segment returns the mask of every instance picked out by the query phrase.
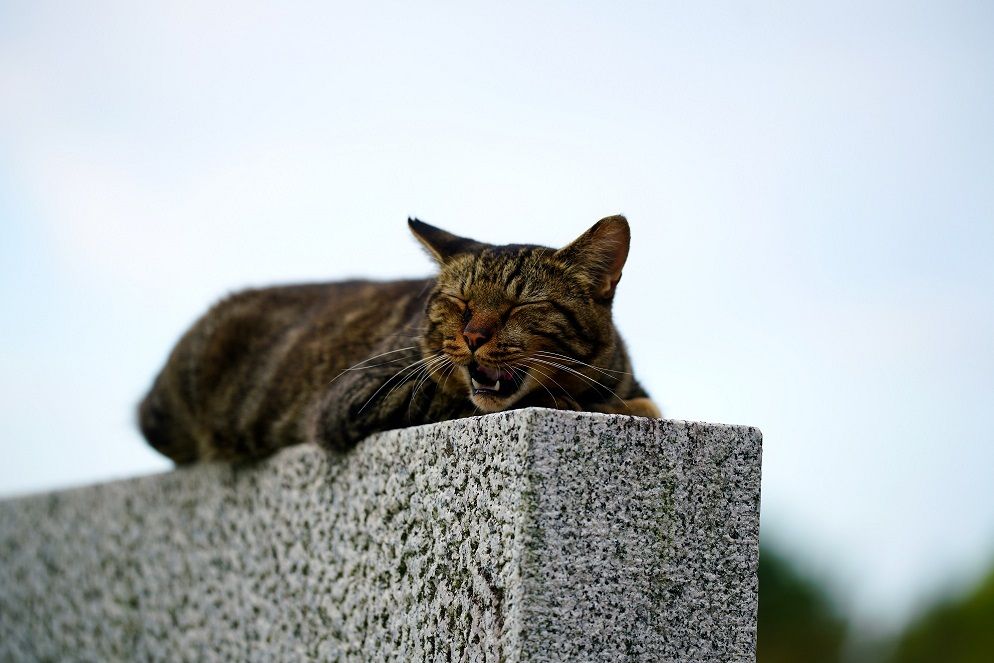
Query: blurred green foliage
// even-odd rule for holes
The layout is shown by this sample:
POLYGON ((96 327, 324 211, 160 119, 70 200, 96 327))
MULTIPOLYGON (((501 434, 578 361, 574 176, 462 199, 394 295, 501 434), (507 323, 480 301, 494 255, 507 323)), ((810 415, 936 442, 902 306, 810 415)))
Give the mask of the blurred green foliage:
POLYGON ((816 583, 802 576, 779 552, 765 546, 760 553, 759 578, 758 663, 834 663, 840 660, 842 648, 846 633, 845 622, 832 606, 824 590, 816 583))
POLYGON ((931 609, 910 625, 899 638, 889 663, 991 663, 994 659, 994 568, 981 583, 964 597, 943 602, 931 609))
POLYGON ((823 586, 802 574, 777 550, 765 545, 761 551, 759 573, 760 593, 758 627, 758 663, 834 663, 842 661, 885 661, 891 663, 994 663, 994 567, 973 590, 961 597, 947 600, 932 606, 890 641, 863 644, 844 653, 848 632, 846 621, 834 607, 823 586))

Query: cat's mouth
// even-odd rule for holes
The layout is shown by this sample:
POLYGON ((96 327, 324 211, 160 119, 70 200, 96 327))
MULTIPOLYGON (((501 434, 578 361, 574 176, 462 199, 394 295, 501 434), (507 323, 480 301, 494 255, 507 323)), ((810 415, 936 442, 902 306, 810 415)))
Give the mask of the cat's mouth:
POLYGON ((474 360, 468 366, 471 384, 472 394, 476 396, 484 395, 505 398, 515 393, 521 385, 510 371, 481 365, 474 360))

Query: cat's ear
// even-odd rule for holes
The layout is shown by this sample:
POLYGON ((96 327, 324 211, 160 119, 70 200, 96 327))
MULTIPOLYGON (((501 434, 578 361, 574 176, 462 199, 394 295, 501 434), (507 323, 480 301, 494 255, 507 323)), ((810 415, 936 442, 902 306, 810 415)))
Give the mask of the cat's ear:
POLYGON ((630 241, 630 228, 624 216, 614 215, 600 220, 578 238, 567 246, 557 251, 556 256, 564 260, 568 265, 590 279, 595 297, 610 299, 614 294, 615 289, 622 276, 622 272, 628 256, 630 241))
POLYGON ((476 241, 458 236, 430 225, 414 218, 408 218, 409 227, 414 235, 440 265, 445 263, 456 255, 475 252, 485 247, 485 245, 476 241))

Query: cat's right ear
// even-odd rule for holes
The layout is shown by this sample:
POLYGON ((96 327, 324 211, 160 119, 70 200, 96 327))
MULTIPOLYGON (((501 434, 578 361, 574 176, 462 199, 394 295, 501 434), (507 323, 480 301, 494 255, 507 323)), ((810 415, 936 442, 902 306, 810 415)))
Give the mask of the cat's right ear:
POLYGON ((475 252, 485 247, 482 243, 455 235, 414 218, 408 218, 409 227, 414 235, 427 250, 434 260, 441 265, 447 262, 456 255, 475 252))
POLYGON ((630 231, 628 223, 624 216, 617 215, 603 218, 572 243, 555 253, 579 273, 584 275, 591 283, 595 296, 609 300, 614 296, 615 289, 622 276, 622 271, 628 256, 630 244, 630 231))

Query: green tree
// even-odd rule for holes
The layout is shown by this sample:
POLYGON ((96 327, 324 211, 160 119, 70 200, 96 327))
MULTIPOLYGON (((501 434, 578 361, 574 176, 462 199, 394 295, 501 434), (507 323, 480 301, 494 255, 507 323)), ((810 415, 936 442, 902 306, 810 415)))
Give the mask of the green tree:
POLYGON ((759 579, 758 663, 835 663, 841 660, 841 652, 846 630, 845 623, 833 608, 824 590, 819 585, 801 575, 782 555, 768 547, 763 547, 760 554, 759 579))
POLYGON ((994 568, 981 583, 965 597, 941 603, 931 609, 909 626, 899 638, 891 659, 891 663, 989 663, 994 660, 994 568))

